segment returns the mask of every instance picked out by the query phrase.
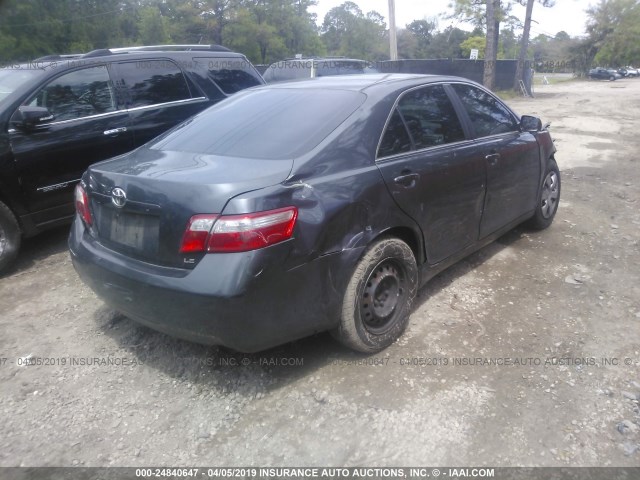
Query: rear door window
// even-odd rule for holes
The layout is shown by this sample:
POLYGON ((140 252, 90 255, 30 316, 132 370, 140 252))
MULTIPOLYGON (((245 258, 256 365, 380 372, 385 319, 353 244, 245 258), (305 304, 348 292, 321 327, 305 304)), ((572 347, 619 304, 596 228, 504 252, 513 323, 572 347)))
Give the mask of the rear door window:
POLYGON ((379 158, 390 156, 410 151, 412 147, 411 140, 407 131, 404 123, 397 109, 395 109, 389 121, 379 146, 378 153, 379 158))
POLYGON ((121 63, 117 64, 117 79, 116 84, 120 89, 126 109, 191 99, 191 94, 181 69, 170 60, 149 60, 121 63))
POLYGON ((410 91, 404 95, 398 103, 398 107, 412 139, 415 149, 419 149, 461 141, 465 139, 464 131, 448 96, 442 85, 434 85, 410 91))
POLYGON ((384 133, 381 139, 378 151, 378 159, 412 150, 417 150, 462 141, 466 138, 461 123, 443 85, 432 85, 408 91, 402 96, 390 118, 384 133))

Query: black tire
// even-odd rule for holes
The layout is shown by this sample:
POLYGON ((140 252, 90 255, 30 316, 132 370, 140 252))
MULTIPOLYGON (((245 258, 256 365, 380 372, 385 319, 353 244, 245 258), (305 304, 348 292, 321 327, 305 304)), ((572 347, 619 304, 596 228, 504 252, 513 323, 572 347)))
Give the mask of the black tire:
POLYGON ((4 203, 0 202, 0 272, 8 268, 16 258, 19 251, 21 240, 21 234, 19 225, 15 217, 9 208, 4 203))
POLYGON ((614 81, 616 80, 615 76, 610 76, 609 79, 609 81, 614 81))
POLYGON ((555 159, 549 159, 538 198, 534 216, 527 222, 527 226, 533 229, 538 230, 545 229, 551 225, 556 214, 560 198, 561 188, 561 182, 559 170, 555 159))
POLYGON ((406 328, 412 304, 416 294, 418 282, 418 271, 415 258, 409 246, 398 238, 384 237, 370 246, 358 263, 347 286, 339 326, 330 333, 346 346, 359 352, 372 353, 381 351, 400 337, 406 328))

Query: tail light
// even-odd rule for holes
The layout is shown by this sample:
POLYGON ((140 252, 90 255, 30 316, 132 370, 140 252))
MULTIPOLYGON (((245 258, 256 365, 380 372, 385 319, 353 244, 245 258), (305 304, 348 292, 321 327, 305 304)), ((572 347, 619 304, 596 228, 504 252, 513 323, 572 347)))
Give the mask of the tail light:
POLYGON ((90 212, 89 205, 88 196, 84 188, 80 184, 76 184, 74 195, 75 197, 75 204, 76 210, 78 214, 82 219, 84 223, 88 226, 92 225, 92 217, 90 212))
POLYGON ((183 237, 180 249, 180 253, 191 253, 202 252, 206 250, 208 239, 213 225, 218 216, 216 215, 194 215, 190 220, 183 237))
POLYGON ((218 216, 214 215, 196 215, 191 218, 182 240, 180 253, 210 252, 227 253, 248 251, 266 247, 291 238, 297 217, 297 210, 294 206, 280 209, 241 215, 218 216))

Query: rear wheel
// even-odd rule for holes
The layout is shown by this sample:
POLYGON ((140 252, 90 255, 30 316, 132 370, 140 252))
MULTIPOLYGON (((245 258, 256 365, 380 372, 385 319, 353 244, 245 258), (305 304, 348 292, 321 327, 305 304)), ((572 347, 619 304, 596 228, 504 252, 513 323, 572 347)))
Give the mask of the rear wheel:
POLYGON ((409 246, 397 238, 383 238, 370 246, 358 264, 347 287, 343 302, 342 313, 339 326, 332 333, 339 341, 348 347, 361 352, 370 353, 381 351, 402 335, 407 325, 411 307, 417 290, 418 274, 415 258, 409 246))
POLYGON ((0 272, 9 267, 17 257, 20 246, 21 238, 21 232, 17 220, 11 211, 4 203, 0 202, 0 272))
POLYGON ((609 79, 610 81, 614 81, 616 79, 615 76, 610 76, 609 79))
POLYGON ((532 228, 539 230, 549 227, 553 221, 559 204, 561 187, 560 174, 556 161, 552 157, 548 163, 543 182, 540 192, 534 216, 528 221, 527 225, 532 228))

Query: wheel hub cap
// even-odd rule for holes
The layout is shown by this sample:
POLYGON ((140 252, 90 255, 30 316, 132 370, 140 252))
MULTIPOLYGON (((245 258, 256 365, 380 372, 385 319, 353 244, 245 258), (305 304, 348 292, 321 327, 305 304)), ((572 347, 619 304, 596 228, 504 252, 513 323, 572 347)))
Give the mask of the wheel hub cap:
POLYGON ((558 186, 558 180, 556 172, 549 172, 546 177, 543 187, 541 198, 541 211, 544 218, 549 218, 553 213, 557 204, 559 195, 558 186))
POLYGON ((383 330, 391 320, 395 312, 404 291, 403 286, 402 276, 395 265, 387 261, 379 265, 371 274, 368 279, 364 289, 361 301, 361 307, 364 323, 370 331, 383 330))

